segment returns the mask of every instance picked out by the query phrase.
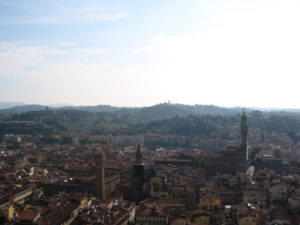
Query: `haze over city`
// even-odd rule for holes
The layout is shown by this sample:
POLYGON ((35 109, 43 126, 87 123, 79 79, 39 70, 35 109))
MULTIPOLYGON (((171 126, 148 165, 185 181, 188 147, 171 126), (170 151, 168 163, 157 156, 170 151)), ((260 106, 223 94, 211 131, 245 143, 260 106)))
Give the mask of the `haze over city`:
POLYGON ((7 225, 233 225, 300 225, 300 103, 299 99, 300 51, 300 0, 153 0, 149 1, 127 0, 53 0, 49 1, 27 0, 0 0, 0 224, 7 225))
POLYGON ((288 108, 300 108, 298 97, 300 49, 300 1, 285 1, 270 0, 250 1, 213 1, 199 0, 189 1, 177 0, 144 2, 135 0, 126 1, 16 1, 0 0, 0 102, 24 102, 30 104, 41 104, 66 103, 74 105, 88 105, 107 104, 119 106, 147 106, 168 101, 185 104, 211 104, 223 106, 240 106, 288 108))

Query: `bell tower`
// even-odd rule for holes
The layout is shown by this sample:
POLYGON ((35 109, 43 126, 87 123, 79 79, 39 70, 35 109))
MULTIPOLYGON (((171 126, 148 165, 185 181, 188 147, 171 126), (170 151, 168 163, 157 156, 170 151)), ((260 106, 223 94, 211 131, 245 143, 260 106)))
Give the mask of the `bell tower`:
POLYGON ((241 136, 240 151, 244 152, 245 154, 245 160, 248 161, 248 125, 247 116, 244 110, 243 113, 241 117, 241 136))
POLYGON ((140 145, 138 142, 137 150, 135 156, 135 164, 143 164, 142 154, 141 153, 140 145))
POLYGON ((138 144, 135 156, 135 160, 134 164, 132 168, 131 177, 131 194, 130 199, 133 201, 139 202, 140 201, 144 198, 144 186, 143 188, 144 180, 144 164, 141 151, 140 145, 138 142, 138 144))
POLYGON ((99 154, 95 156, 95 174, 96 192, 95 192, 97 197, 102 200, 105 199, 106 199, 105 192, 105 183, 104 166, 104 156, 103 154, 99 154))

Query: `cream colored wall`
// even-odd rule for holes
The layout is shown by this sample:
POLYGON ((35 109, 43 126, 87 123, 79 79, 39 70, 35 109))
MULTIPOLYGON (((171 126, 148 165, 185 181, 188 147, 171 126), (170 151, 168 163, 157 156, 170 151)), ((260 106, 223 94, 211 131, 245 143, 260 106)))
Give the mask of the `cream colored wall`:
POLYGON ((14 219, 14 215, 15 209, 13 206, 14 205, 10 205, 9 207, 2 209, 3 214, 4 216, 7 220, 11 220, 14 219))

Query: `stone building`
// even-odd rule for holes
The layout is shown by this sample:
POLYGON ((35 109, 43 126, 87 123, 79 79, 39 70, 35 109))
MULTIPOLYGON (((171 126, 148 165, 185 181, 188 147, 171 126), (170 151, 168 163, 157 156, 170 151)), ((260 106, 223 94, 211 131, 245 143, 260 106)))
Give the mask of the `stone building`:
POLYGON ((100 199, 109 199, 113 193, 118 192, 120 181, 120 176, 119 172, 114 171, 109 173, 105 170, 104 161, 104 155, 95 155, 95 176, 83 178, 78 178, 74 177, 72 181, 67 182, 56 181, 58 182, 45 182, 41 184, 46 194, 51 194, 63 191, 64 192, 79 192, 88 193, 92 194, 100 199))
POLYGON ((248 127, 247 116, 245 112, 244 111, 241 117, 241 141, 240 146, 231 146, 227 147, 227 149, 220 152, 221 157, 217 160, 216 165, 216 171, 220 172, 221 173, 227 173, 234 174, 238 172, 242 172, 246 170, 247 163, 248 159, 248 127))

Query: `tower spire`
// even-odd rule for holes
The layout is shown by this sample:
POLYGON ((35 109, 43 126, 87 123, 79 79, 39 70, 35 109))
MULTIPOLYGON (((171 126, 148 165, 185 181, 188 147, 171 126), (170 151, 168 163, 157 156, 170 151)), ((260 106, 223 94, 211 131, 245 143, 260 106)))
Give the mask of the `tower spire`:
POLYGON ((141 164, 143 162, 142 157, 140 146, 140 143, 138 142, 137 150, 135 156, 135 163, 137 164, 141 164))

